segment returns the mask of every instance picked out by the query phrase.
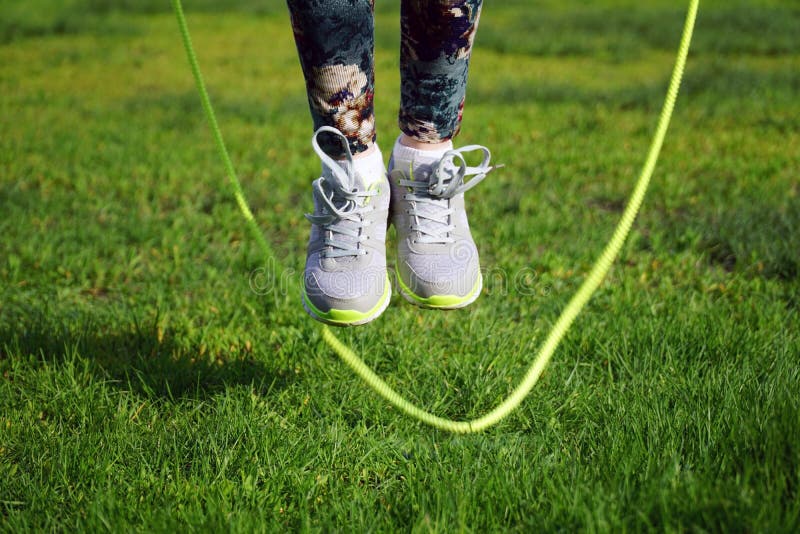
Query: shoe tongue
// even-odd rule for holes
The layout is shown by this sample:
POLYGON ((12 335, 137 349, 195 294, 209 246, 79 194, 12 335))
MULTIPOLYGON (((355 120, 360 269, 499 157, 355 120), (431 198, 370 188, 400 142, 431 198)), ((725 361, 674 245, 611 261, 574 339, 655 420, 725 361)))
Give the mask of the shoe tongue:
POLYGON ((446 217, 441 213, 448 208, 448 199, 435 199, 435 203, 418 203, 416 209, 419 215, 430 217, 437 220, 432 220, 424 217, 420 218, 420 226, 430 233, 438 233, 448 226, 446 217))
POLYGON ((327 167, 323 168, 322 176, 332 185, 336 183, 342 183, 343 189, 348 190, 355 189, 361 191, 367 190, 375 184, 380 182, 384 177, 382 172, 365 172, 356 166, 355 170, 351 172, 351 165, 349 161, 338 162, 343 172, 334 174, 334 171, 327 167))
MULTIPOLYGON (((350 183, 352 174, 349 171, 350 163, 346 161, 336 162, 340 165, 341 171, 337 172, 324 165, 322 169, 322 177, 332 189, 336 189, 339 183, 344 191, 349 191, 355 188, 363 187, 357 174, 351 179, 356 183, 350 183)), ((358 238, 337 232, 333 232, 332 238, 340 242, 356 244, 358 238)), ((331 264, 327 267, 332 268, 337 264, 348 263, 355 260, 355 256, 343 256, 327 260, 331 264)), ((336 225, 354 230, 358 230, 359 224, 358 222, 342 219, 337 222, 336 225)), ((334 203, 340 209, 348 203, 340 194, 335 194, 334 203)))
POLYGON ((419 218, 419 225, 430 233, 439 234, 448 226, 446 217, 441 212, 449 207, 448 199, 444 199, 426 194, 430 176, 433 171, 433 164, 424 164, 415 166, 414 171, 414 181, 426 184, 424 190, 418 190, 418 194, 422 194, 431 200, 428 202, 418 202, 416 206, 416 211, 421 215, 426 216, 419 218), (439 222, 424 217, 431 217, 445 222, 439 222))
POLYGON ((358 184, 352 183, 351 177, 354 173, 351 172, 351 164, 345 160, 340 162, 337 162, 340 168, 338 169, 333 169, 323 164, 322 172, 322 176, 328 184, 335 188, 338 184, 345 191, 351 190, 355 187, 358 187, 358 184))

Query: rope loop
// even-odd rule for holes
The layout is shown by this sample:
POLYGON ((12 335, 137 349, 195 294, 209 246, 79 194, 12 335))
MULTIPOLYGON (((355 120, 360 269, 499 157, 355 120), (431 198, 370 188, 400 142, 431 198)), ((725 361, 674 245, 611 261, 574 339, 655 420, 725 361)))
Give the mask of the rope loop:
MULTIPOLYGON (((640 209, 658 158, 674 108, 689 50, 700 0, 690 0, 678 52, 660 117, 643 166, 628 203, 609 241, 580 287, 559 316, 523 378, 507 398, 486 414, 472 421, 456 421, 441 417, 426 411, 407 400, 384 381, 349 347, 344 344, 327 326, 322 325, 322 337, 331 349, 380 396, 408 415, 435 428, 456 433, 476 433, 496 424, 515 410, 529 393, 546 367, 559 344, 580 312, 596 291, 618 254, 640 209)), ((278 264, 275 254, 261 232, 249 208, 217 122, 195 53, 180 0, 172 0, 183 42, 204 110, 227 174, 231 191, 245 220, 265 258, 278 264)))

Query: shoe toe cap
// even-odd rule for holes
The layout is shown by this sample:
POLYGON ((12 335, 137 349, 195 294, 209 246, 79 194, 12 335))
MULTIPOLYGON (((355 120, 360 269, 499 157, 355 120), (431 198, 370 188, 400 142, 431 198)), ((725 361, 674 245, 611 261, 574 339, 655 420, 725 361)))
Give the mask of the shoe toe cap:
POLYGON ((328 272, 321 270, 307 270, 304 277, 304 294, 308 304, 311 304, 316 311, 328 313, 332 310, 351 311, 362 313, 367 313, 380 303, 384 297, 387 278, 385 269, 381 270, 377 269, 359 272, 347 271, 338 271, 328 272))
POLYGON ((413 293, 422 298, 428 298, 436 296, 447 295, 462 297, 472 293, 480 276, 478 257, 476 252, 455 260, 450 254, 437 256, 410 254, 400 266, 400 274, 404 282, 413 293))

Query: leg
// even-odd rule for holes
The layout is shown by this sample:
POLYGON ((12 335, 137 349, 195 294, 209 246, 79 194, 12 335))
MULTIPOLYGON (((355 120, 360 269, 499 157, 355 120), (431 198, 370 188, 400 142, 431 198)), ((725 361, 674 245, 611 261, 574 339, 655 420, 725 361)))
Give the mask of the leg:
MULTIPOLYGON (((354 155, 365 152, 371 148, 376 139, 373 105, 374 75, 374 35, 373 0, 287 0, 294 34, 307 89, 308 99, 315 130, 322 126, 334 127, 344 134, 354 155)), ((333 155, 340 157, 344 155, 340 142, 328 133, 319 137, 322 146, 333 155)))
POLYGON ((400 130, 413 142, 436 144, 448 141, 458 134, 464 103, 470 55, 483 0, 403 0, 401 11, 401 107, 399 117, 400 130))
POLYGON ((373 106, 374 69, 373 50, 373 0, 287 0, 294 33, 307 88, 308 98, 315 129, 312 145, 322 162, 322 174, 313 184, 314 212, 306 216, 312 224, 307 252, 302 299, 303 307, 315 319, 337 326, 364 324, 378 317, 390 302, 391 284, 386 272, 385 239, 390 194, 382 157, 377 147, 373 106))
POLYGON ((402 15, 401 76, 402 80, 399 125, 403 133, 395 144, 390 165, 390 181, 392 190, 391 217, 397 232, 397 248, 396 277, 401 295, 418 306, 441 309, 461 308, 473 302, 480 295, 482 284, 478 253, 471 234, 464 205, 464 192, 474 186, 490 172, 489 150, 475 145, 453 151, 452 139, 459 131, 464 102, 470 54, 481 8, 481 0, 403 0, 402 15), (466 165, 464 153, 482 152, 481 163, 474 167, 466 165))

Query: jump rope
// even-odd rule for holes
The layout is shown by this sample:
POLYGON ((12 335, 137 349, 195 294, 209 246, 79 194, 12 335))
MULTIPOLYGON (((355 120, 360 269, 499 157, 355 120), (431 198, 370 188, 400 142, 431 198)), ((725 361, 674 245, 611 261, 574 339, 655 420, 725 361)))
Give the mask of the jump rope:
MULTIPOLYGON (((576 318, 596 291, 621 249, 642 203, 658 158, 673 111, 683 74, 698 10, 699 0, 690 0, 679 48, 668 89, 656 129, 645 161, 632 194, 610 240, 594 264, 584 281, 559 316, 522 380, 507 398, 483 416, 469 421, 456 421, 435 415, 413 404, 390 386, 365 363, 356 352, 344 343, 325 325, 321 326, 322 338, 340 358, 378 394, 409 416, 438 429, 462 434, 479 432, 500 422, 517 408, 532 389, 549 362, 554 352, 576 318)), ((266 260, 275 265, 279 264, 271 246, 262 233, 248 205, 216 119, 198 62, 180 0, 172 0, 189 63, 195 80, 203 108, 228 177, 230 189, 247 224, 266 260)))

